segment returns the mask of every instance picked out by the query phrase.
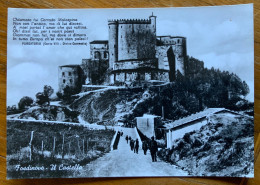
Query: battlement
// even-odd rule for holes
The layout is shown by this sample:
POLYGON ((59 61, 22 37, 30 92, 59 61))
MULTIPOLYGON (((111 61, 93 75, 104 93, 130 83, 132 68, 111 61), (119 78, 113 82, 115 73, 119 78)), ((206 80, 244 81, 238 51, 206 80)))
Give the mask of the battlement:
POLYGON ((149 19, 111 19, 113 20, 108 20, 108 24, 151 24, 151 20, 149 19))

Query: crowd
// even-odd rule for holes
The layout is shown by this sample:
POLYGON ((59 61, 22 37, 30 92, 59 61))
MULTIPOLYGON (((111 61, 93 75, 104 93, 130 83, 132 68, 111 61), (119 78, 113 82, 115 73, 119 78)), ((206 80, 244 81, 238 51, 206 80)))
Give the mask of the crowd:
MULTIPOLYGON (((157 160, 157 155, 158 147, 157 143, 154 138, 155 137, 151 137, 151 140, 144 140, 142 143, 142 147, 144 154, 145 155, 146 155, 148 150, 150 150, 151 158, 152 158, 152 162, 156 162, 157 160)), ((139 141, 138 139, 134 139, 127 135, 125 138, 128 145, 128 143, 129 143, 131 151, 134 151, 134 153, 138 154, 139 145, 139 141)))

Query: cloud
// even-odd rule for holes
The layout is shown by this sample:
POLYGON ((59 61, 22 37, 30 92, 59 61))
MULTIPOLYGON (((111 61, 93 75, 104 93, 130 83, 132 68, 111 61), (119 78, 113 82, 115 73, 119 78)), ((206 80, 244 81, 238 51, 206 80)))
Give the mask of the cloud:
POLYGON ((7 105, 17 104, 22 97, 25 96, 29 96, 33 98, 37 92, 43 91, 43 87, 42 83, 50 84, 49 83, 48 78, 49 74, 48 70, 44 67, 39 64, 35 63, 31 63, 25 62, 27 63, 22 63, 15 66, 9 69, 7 75, 7 105))

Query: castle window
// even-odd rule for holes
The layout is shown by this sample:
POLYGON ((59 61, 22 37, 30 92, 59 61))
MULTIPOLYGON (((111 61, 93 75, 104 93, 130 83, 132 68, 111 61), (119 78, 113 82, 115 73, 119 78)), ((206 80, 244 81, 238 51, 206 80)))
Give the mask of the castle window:
POLYGON ((122 29, 122 26, 121 27, 122 29))
POLYGON ((177 42, 180 43, 180 42, 179 38, 177 42))
POLYGON ((122 34, 121 37, 122 39, 122 34))
POLYGON ((69 72, 69 76, 71 76, 71 72, 69 72))
POLYGON ((67 82, 65 81, 67 80, 63 79, 63 83, 67 82))
POLYGON ((70 83, 72 83, 72 79, 70 79, 70 83))
POLYGON ((94 58, 96 59, 100 59, 101 55, 100 56, 100 52, 96 51, 94 53, 94 58))
POLYGON ((104 54, 104 58, 108 58, 108 52, 105 51, 104 54))
POLYGON ((116 48, 116 45, 114 45, 114 48, 116 48))
POLYGON ((131 25, 129 25, 129 28, 131 28, 131 25))
POLYGON ((65 72, 62 72, 62 76, 65 76, 65 72))
POLYGON ((110 25, 109 28, 110 30, 110 25))

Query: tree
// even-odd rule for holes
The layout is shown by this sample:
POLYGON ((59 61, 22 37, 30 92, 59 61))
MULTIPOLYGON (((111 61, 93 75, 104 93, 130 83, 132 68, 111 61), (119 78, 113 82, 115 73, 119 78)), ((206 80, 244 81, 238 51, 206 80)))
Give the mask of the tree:
POLYGON ((42 105, 46 103, 47 102, 49 102, 49 98, 48 100, 47 96, 45 96, 42 92, 38 92, 35 96, 36 96, 36 103, 40 105, 42 105))
POLYGON ((33 104, 33 99, 31 97, 25 96, 22 98, 21 98, 18 104, 19 109, 24 109, 30 106, 31 106, 32 102, 33 104))
POLYGON ((53 94, 54 90, 51 86, 47 85, 44 86, 44 91, 43 92, 44 96, 48 97, 48 98, 53 94))
POLYGON ((52 87, 48 85, 45 85, 43 89, 43 92, 38 92, 36 95, 36 103, 40 104, 38 105, 44 105, 42 104, 48 103, 49 106, 50 102, 50 97, 53 93, 54 91, 52 87))

